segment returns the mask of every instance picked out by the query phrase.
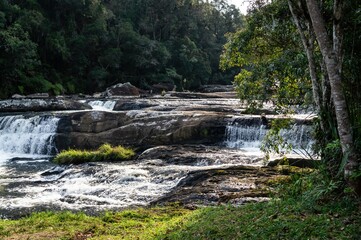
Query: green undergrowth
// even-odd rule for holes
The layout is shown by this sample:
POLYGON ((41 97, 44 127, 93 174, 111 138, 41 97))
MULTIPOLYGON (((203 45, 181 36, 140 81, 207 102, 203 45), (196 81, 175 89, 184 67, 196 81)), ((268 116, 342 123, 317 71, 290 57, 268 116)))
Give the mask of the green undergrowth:
POLYGON ((136 153, 131 149, 125 148, 121 146, 112 147, 112 146, 108 144, 104 144, 95 151, 88 151, 71 149, 69 150, 65 150, 61 152, 54 158, 53 162, 60 164, 79 164, 87 162, 116 161, 128 160, 132 158, 136 153))
POLYGON ((338 195, 336 188, 337 184, 313 173, 307 176, 296 174, 283 181, 279 186, 275 186, 278 192, 270 202, 252 203, 237 207, 227 205, 221 206, 200 208, 193 210, 187 209, 176 205, 160 207, 142 208, 117 212, 109 212, 96 216, 88 216, 82 213, 75 214, 68 212, 52 213, 54 212, 37 213, 25 218, 17 220, 0 220, 0 239, 60 239, 64 240, 71 239, 220 239, 360 239, 361 229, 360 201, 350 195, 338 195), (325 188, 319 188, 322 184, 325 188))

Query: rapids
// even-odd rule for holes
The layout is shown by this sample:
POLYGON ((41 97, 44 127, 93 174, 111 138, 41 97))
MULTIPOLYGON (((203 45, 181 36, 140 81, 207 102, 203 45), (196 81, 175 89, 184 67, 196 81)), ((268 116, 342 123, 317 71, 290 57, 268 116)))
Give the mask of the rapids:
MULTIPOLYGON (((260 143, 267 131, 260 123, 252 124, 245 124, 231 120, 225 128, 224 139, 216 139, 213 145, 186 145, 160 146, 147 149, 135 160, 118 163, 90 163, 79 165, 59 166, 51 162, 51 158, 58 152, 54 139, 59 127, 61 115, 48 112, 32 116, 16 115, 0 117, 0 217, 7 218, 19 217, 36 210, 76 210, 87 211, 91 213, 108 209, 112 210, 135 206, 144 206, 156 201, 174 190, 189 175, 197 172, 214 171, 240 166, 264 166, 263 154, 259 150, 260 143)), ((135 108, 126 112, 127 116, 141 120, 150 115, 178 115, 193 108, 200 110, 190 115, 194 118, 203 114, 207 108, 215 110, 215 117, 228 109, 239 109, 239 103, 234 99, 160 99, 140 99, 135 108), (143 110, 139 106, 149 107, 143 110), (183 104, 189 101, 189 106, 183 104)), ((310 130, 308 126, 296 125, 292 128, 284 131, 283 135, 291 141, 294 146, 307 149, 312 141, 310 137, 310 130)), ((92 100, 87 103, 92 106, 95 115, 101 111, 112 112, 117 101, 98 101, 92 100)), ((228 180, 237 191, 241 191, 245 187, 228 180)), ((223 113, 223 115, 236 114, 232 111, 223 113)), ((233 119, 233 115, 229 115, 229 119, 233 119)), ((174 124, 171 120, 167 124, 174 124)))

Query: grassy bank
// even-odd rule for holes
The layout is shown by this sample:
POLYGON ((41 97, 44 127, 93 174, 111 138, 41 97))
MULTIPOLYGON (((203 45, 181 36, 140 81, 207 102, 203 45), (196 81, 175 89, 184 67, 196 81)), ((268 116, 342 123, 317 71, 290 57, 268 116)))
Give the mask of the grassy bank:
POLYGON ((291 200, 282 200, 265 203, 250 204, 239 207, 224 206, 203 208, 191 210, 175 206, 133 210, 114 213, 106 213, 97 217, 93 217, 82 214, 73 214, 68 212, 58 213, 38 213, 26 218, 18 220, 0 220, 0 239, 110 239, 360 239, 361 233, 361 218, 358 207, 351 201, 347 199, 340 200, 316 205, 310 208, 305 209, 302 203, 291 200))
POLYGON ((117 212, 107 212, 94 217, 81 213, 60 212, 56 213, 51 212, 35 213, 28 217, 17 220, 0 220, 0 239, 57 239, 61 240, 104 239, 231 239, 361 239, 361 202, 349 193, 340 191, 343 183, 328 178, 316 171, 310 173, 295 173, 277 182, 272 182, 275 192, 274 199, 269 202, 249 204, 237 207, 231 206, 206 207, 192 210, 175 205, 163 207, 141 208, 117 212))
POLYGON ((132 158, 135 154, 133 150, 121 146, 113 147, 108 144, 104 144, 95 151, 90 151, 76 150, 72 149, 63 151, 56 156, 53 161, 59 164, 79 164, 87 162, 98 162, 105 161, 103 162, 128 160, 132 158))

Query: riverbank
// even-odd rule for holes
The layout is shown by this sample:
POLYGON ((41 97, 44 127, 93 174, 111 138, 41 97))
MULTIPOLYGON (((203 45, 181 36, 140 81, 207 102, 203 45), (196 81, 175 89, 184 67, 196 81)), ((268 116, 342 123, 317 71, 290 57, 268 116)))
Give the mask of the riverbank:
POLYGON ((14 239, 141 239, 360 239, 361 233, 360 227, 361 219, 357 206, 353 200, 348 198, 310 204, 299 199, 289 199, 273 200, 269 202, 247 204, 239 207, 223 206, 199 208, 194 210, 183 208, 175 205, 164 207, 142 208, 112 213, 108 212, 96 217, 86 215, 82 213, 74 214, 67 212, 56 213, 50 212, 37 213, 19 220, 0 220, 0 238, 7 240, 14 239))

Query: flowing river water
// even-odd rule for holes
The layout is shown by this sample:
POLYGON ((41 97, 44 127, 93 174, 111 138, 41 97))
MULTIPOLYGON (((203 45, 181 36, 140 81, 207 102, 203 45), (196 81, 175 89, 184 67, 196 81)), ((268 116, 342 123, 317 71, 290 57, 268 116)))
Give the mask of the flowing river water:
MULTIPOLYGON (((52 163, 51 159, 57 151, 54 141, 59 118, 49 115, 28 117, 21 115, 6 116, 0 117, 0 218, 15 217, 23 215, 35 210, 62 210, 66 209, 88 211, 111 209, 119 209, 134 206, 143 206, 163 196, 174 188, 189 172, 222 167, 243 165, 261 166, 263 163, 262 154, 259 150, 260 143, 267 131, 263 126, 245 126, 234 121, 227 126, 224 139, 220 139, 218 144, 209 148, 204 146, 204 151, 194 153, 191 157, 192 161, 177 162, 153 157, 118 163, 89 163, 80 165, 60 166, 52 163), (237 157, 230 158, 230 154, 237 157)), ((308 148, 310 143, 310 126, 295 126, 289 130, 285 130, 283 134, 295 147, 308 148)), ((109 101, 103 102, 98 101, 90 103, 94 109, 111 111, 114 106, 113 102, 109 101)), ((150 149, 140 155, 145 156, 150 149)))

